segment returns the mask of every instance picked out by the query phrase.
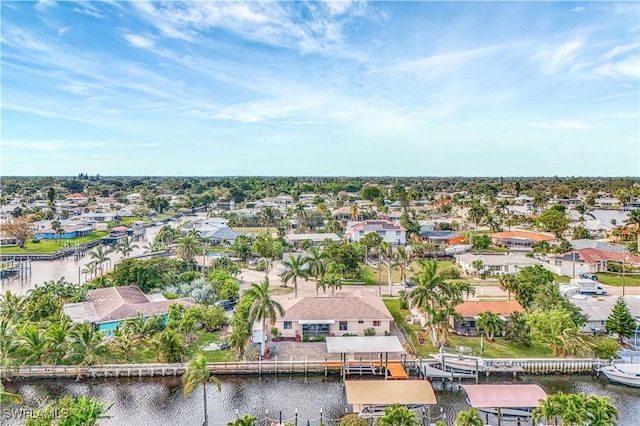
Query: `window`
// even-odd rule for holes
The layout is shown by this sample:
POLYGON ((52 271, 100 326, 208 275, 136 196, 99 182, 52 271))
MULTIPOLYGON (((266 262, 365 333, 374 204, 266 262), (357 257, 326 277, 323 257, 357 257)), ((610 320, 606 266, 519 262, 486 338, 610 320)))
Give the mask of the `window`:
POLYGON ((364 235, 364 231, 362 229, 360 232, 359 230, 359 235, 362 236, 364 235))
POLYGON ((282 328, 287 329, 292 329, 292 322, 290 321, 284 321, 284 327, 282 328))
POLYGON ((401 231, 396 231, 396 236, 401 236, 401 231))
POLYGON ((387 236, 386 235, 386 232, 384 231, 377 231, 377 234, 383 237, 387 236))
POLYGON ((339 330, 342 331, 347 331, 348 329, 348 322, 346 321, 340 321, 339 324, 339 330))
POLYGON ((358 320, 358 324, 364 324, 364 320, 358 320))
POLYGON ((373 326, 375 327, 379 327, 381 325, 381 321, 377 320, 374 320, 373 322, 373 326))

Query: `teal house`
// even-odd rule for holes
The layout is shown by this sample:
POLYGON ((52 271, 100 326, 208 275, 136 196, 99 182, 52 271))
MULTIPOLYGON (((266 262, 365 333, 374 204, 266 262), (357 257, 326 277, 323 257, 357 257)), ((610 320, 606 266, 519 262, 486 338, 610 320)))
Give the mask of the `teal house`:
POLYGON ((144 294, 137 286, 120 286, 89 290, 87 293, 85 302, 67 304, 63 306, 64 313, 69 316, 74 323, 81 323, 88 322, 94 324, 95 328, 106 336, 112 335, 125 320, 141 316, 145 318, 163 316, 165 324, 168 318, 169 306, 176 303, 181 304, 187 308, 196 304, 191 298, 173 299, 169 300, 160 294, 144 294))

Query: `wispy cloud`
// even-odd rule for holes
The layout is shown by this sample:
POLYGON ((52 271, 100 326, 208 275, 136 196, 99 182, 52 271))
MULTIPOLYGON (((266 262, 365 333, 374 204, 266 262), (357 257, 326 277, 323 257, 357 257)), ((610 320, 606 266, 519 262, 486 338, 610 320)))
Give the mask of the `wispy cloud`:
POLYGON ((570 120, 559 120, 552 122, 535 121, 528 124, 529 127, 551 129, 557 129, 580 130, 588 130, 603 127, 603 125, 594 123, 575 120, 568 119, 570 120))
POLYGON ((146 37, 141 36, 133 34, 125 34, 123 37, 133 46, 135 47, 147 49, 154 47, 155 43, 154 41, 146 37))

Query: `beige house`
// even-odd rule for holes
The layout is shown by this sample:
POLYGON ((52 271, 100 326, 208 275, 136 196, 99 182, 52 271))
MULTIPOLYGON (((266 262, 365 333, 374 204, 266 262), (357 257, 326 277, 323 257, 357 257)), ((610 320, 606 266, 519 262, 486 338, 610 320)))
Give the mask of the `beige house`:
POLYGON ((380 298, 372 294, 370 295, 356 291, 344 295, 308 297, 282 302, 285 313, 284 317, 279 319, 275 325, 279 330, 282 337, 291 338, 296 336, 296 332, 301 336, 307 335, 314 336, 340 336, 348 333, 354 335, 364 335, 366 329, 373 328, 378 336, 384 335, 391 331, 392 316, 380 298))

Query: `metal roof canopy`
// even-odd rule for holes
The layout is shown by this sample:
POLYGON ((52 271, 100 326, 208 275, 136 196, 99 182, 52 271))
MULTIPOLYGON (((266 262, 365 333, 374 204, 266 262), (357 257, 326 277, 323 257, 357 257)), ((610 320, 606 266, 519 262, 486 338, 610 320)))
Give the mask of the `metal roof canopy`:
POLYGON ((345 337, 326 337, 327 353, 339 353, 343 354, 348 353, 405 353, 404 348, 396 336, 356 336, 354 337, 349 336, 345 337))
POLYGON ((534 384, 512 384, 502 385, 480 384, 478 385, 461 385, 468 395, 470 405, 475 408, 532 408, 539 407, 539 400, 546 400, 547 396, 546 392, 538 385, 534 384))
POLYGON ((382 405, 399 404, 403 405, 416 404, 426 404, 431 405, 436 404, 436 398, 432 387, 429 381, 425 380, 383 381, 379 380, 350 380, 345 382, 346 395, 348 403, 353 405, 357 404, 362 405, 382 405))

